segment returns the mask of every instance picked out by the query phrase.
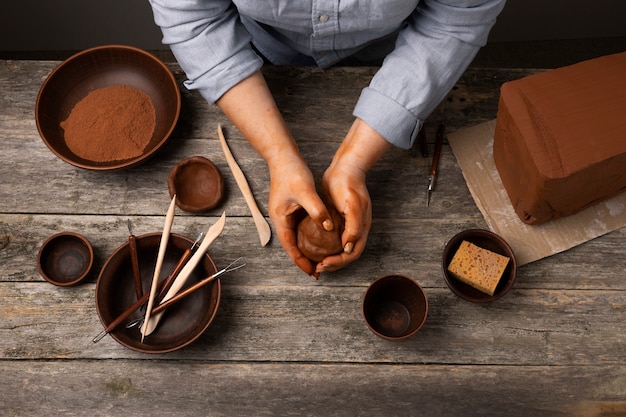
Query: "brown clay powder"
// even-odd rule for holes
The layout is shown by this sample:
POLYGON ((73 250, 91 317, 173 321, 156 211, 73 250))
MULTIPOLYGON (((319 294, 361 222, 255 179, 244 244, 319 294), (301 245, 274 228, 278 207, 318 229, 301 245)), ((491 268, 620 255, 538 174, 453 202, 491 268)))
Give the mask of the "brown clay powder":
POLYGON ((97 162, 108 162, 126 160, 139 156, 143 153, 150 141, 156 125, 156 116, 154 107, 149 96, 139 89, 122 85, 117 85, 94 90, 76 104, 67 119, 60 124, 64 130, 67 147, 75 154, 84 159, 97 162))

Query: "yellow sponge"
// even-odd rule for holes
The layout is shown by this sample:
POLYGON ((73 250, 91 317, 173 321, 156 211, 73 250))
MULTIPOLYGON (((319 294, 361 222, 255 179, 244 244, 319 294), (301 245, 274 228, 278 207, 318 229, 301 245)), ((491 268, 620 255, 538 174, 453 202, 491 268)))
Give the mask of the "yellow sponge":
POLYGON ((503 273, 509 261, 508 257, 493 252, 475 245, 467 241, 463 241, 447 268, 454 277, 486 294, 493 295, 503 273))

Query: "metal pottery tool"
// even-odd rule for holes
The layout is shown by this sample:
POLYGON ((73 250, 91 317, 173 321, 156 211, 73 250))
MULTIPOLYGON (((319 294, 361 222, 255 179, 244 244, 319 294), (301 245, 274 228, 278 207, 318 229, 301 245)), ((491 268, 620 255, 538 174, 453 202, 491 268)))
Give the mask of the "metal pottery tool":
MULTIPOLYGON (((229 272, 242 268, 246 265, 242 258, 238 258, 226 267, 207 277, 197 282, 193 285, 169 299, 162 302, 153 309, 153 314, 157 314, 162 312, 167 308, 176 303, 210 283, 223 274, 229 272)), ((135 327, 143 323, 143 319, 139 318, 130 322, 125 326, 128 328, 135 327)))
POLYGON ((136 299, 139 300, 143 295, 142 283, 138 259, 138 254, 137 249, 136 238, 133 233, 131 220, 127 218, 127 224, 129 232, 129 249, 131 257, 131 261, 133 273, 133 277, 136 295, 136 299))
MULTIPOLYGON (((200 233, 196 240, 183 254, 168 277, 158 284, 158 293, 156 297, 157 303, 160 303, 178 275, 191 256, 194 251, 198 246, 198 244, 202 238, 203 233, 200 233)), ((144 305, 148 300, 150 293, 146 292, 133 304, 117 317, 101 332, 93 339, 94 343, 98 342, 107 334, 114 330, 126 319, 133 313, 144 305)), ((143 323, 143 318, 139 321, 143 323)))
MULTIPOLYGON (((169 290, 163 299, 163 303, 176 295, 184 285, 192 272, 206 252, 213 241, 220 235, 223 230, 226 218, 224 212, 218 221, 213 224, 208 230, 200 246, 196 252, 187 263, 181 271, 169 290)), ((162 312, 150 318, 148 309, 146 313, 145 321, 142 327, 142 343, 144 337, 152 333, 158 324, 163 313, 162 312)), ((153 307, 149 305, 149 310, 153 307)))
POLYGON ((262 246, 265 246, 269 241, 271 237, 271 229, 267 221, 259 209, 257 205, 251 190, 243 172, 237 163, 229 148, 222 131, 221 124, 218 124, 218 134, 220 142, 228 164, 250 210, 257 229, 257 230, 262 246))
POLYGON ((427 200, 427 206, 429 206, 430 201, 432 192, 434 189, 438 172, 438 168, 441 151, 445 133, 445 126, 443 123, 439 125, 437 132, 435 145, 432 162, 428 177, 427 200))

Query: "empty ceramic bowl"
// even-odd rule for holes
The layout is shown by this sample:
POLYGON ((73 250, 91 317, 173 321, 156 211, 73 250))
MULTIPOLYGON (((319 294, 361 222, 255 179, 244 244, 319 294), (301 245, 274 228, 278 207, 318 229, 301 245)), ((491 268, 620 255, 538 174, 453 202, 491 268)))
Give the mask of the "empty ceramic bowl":
MULTIPOLYGON (((165 310, 159 324, 152 333, 141 340, 140 325, 128 329, 123 323, 110 333, 111 337, 125 347, 144 353, 165 353, 183 348, 198 339, 211 324, 217 312, 221 296, 221 280, 216 279, 165 310)), ((104 264, 96 284, 96 308, 101 321, 105 328, 137 300, 129 245, 127 241, 111 255, 104 264)), ((156 260, 161 239, 161 233, 152 233, 136 237, 137 253, 143 293, 150 291, 156 260)), ((185 251, 193 245, 192 239, 176 234, 170 234, 161 273, 160 281, 165 279, 175 267, 185 251)), ((216 265, 207 253, 195 268, 181 291, 216 272, 216 265)), ((143 317, 143 312, 137 311, 128 317, 128 322, 143 317)))
POLYGON ((409 277, 401 275, 386 275, 375 280, 368 288, 363 299, 362 308, 365 321, 372 332, 383 339, 392 340, 403 340, 417 333, 425 323, 428 311, 428 303, 426 295, 422 288, 416 281, 409 277))
POLYGON ((491 231, 479 229, 469 229, 461 232, 451 238, 444 248, 442 262, 442 268, 445 281, 448 286, 454 294, 470 302, 482 303, 494 301, 506 295, 512 287, 516 278, 517 264, 514 252, 504 239, 491 231), (448 270, 449 265, 460 246, 463 241, 467 241, 479 247, 504 256, 508 257, 509 261, 492 296, 475 288, 470 285, 463 282, 453 276, 448 270))
POLYGON ((220 170, 213 162, 206 158, 201 156, 193 156, 184 159, 177 163, 171 170, 168 177, 168 188, 170 197, 176 196, 176 205, 183 210, 189 212, 203 212, 215 207, 221 202, 224 194, 224 181, 220 170))
MULTIPOLYGON (((54 154, 66 162, 80 168, 99 171, 114 170, 138 165, 153 155, 164 145, 177 123, 181 106, 181 98, 176 80, 165 64, 149 53, 137 48, 121 45, 106 45, 88 49, 71 56, 52 71, 44 82, 39 92, 35 107, 35 117, 38 130, 43 141, 54 154), (148 139, 140 154, 124 159, 111 160, 104 158, 85 159, 86 155, 79 156, 68 147, 61 123, 67 120, 74 107, 92 92, 113 86, 128 86, 148 95, 154 109, 153 129, 146 133, 148 139)), ((94 139, 95 132, 87 129, 85 133, 85 144, 80 146, 90 146, 94 139)), ((129 124, 127 129, 140 131, 145 127, 129 124)), ((124 112, 125 101, 118 101, 117 105, 122 107, 120 111, 124 112)))
POLYGON ((94 255, 92 246, 88 240, 83 236, 79 234, 70 232, 61 232, 50 237, 41 245, 38 255, 38 269, 43 278, 54 285, 63 286, 72 286, 78 284, 87 278, 93 264, 94 255))

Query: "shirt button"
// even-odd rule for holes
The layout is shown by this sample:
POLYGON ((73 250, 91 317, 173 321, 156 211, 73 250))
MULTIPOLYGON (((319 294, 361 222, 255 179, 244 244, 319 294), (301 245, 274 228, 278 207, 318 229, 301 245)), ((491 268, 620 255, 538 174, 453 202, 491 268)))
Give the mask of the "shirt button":
POLYGON ((327 14, 323 14, 319 16, 319 21, 322 22, 327 22, 329 19, 329 15, 327 14))

